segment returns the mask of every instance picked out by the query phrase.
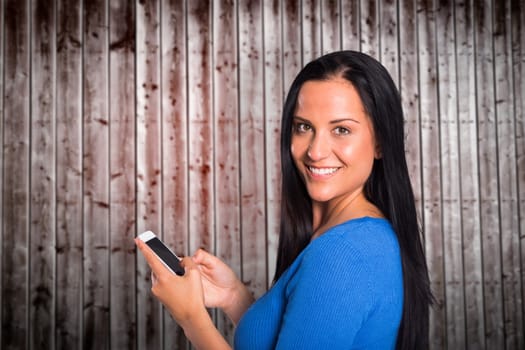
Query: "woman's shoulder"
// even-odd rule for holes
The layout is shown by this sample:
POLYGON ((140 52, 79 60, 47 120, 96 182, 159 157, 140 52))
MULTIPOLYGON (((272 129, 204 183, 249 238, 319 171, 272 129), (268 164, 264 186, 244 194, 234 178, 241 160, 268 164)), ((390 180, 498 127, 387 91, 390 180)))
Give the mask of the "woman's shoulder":
POLYGON ((307 248, 315 254, 319 254, 333 256, 333 252, 364 255, 374 255, 378 253, 384 254, 388 252, 397 255, 399 251, 399 247, 396 234, 389 221, 383 218, 363 217, 362 218, 352 219, 335 226, 329 229, 319 237, 313 240, 307 248))
POLYGON ((365 217, 357 219, 353 219, 333 227, 310 242, 290 267, 285 275, 284 280, 295 279, 300 276, 302 278, 307 275, 327 278, 333 281, 342 282, 346 279, 355 280, 358 275, 365 279, 371 276, 375 278, 389 270, 387 274, 396 273, 401 273, 401 264, 400 253, 396 235, 388 220, 379 218, 365 217), (384 266, 389 266, 389 269, 384 269, 384 266), (331 273, 326 274, 327 270, 331 273))
MULTIPOLYGON (((370 305, 381 299, 380 294, 385 293, 398 295, 402 288, 402 274, 401 257, 396 235, 387 219, 367 218, 354 219, 336 226, 330 229, 314 240, 307 246, 290 272, 290 280, 288 286, 288 292, 292 292, 302 286, 322 285, 331 286, 330 292, 339 297, 339 293, 351 294, 353 298, 361 297, 363 303, 370 305)), ((323 289, 323 294, 328 292, 323 289)))
POLYGON ((298 273, 295 277, 308 275, 327 280, 323 282, 346 284, 349 279, 356 284, 358 280, 362 284, 396 284, 402 277, 401 256, 396 234, 387 219, 368 218, 354 219, 336 226, 330 229, 310 243, 305 249, 299 258, 294 270, 298 273))

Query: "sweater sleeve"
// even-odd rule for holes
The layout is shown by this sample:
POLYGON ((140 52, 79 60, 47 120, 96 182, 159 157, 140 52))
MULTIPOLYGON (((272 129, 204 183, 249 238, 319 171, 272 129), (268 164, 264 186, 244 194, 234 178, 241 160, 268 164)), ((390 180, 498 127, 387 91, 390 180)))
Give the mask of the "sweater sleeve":
POLYGON ((373 273, 370 268, 370 259, 365 256, 362 251, 337 235, 328 239, 320 237, 318 242, 307 251, 300 265, 291 279, 286 290, 287 303, 277 341, 276 349, 337 349, 350 347, 372 307, 373 292, 371 285, 371 280, 373 273))

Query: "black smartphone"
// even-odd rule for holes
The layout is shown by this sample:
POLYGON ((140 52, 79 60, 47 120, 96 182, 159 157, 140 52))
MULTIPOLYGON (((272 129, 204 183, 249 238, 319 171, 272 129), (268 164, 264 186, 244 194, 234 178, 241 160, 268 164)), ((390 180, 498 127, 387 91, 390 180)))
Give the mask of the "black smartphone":
POLYGON ((138 236, 138 238, 147 244, 155 253, 164 265, 174 273, 180 276, 183 276, 185 271, 184 270, 180 263, 180 258, 169 249, 152 231, 146 231, 138 236))

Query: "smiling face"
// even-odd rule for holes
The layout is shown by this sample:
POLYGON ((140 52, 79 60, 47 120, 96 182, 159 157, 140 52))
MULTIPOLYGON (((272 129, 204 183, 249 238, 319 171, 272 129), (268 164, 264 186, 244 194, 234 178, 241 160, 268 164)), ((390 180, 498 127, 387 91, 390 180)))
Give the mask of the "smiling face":
POLYGON ((363 192, 364 185, 370 175, 375 157, 377 156, 373 127, 370 119, 366 113, 358 93, 352 85, 342 78, 333 78, 323 81, 308 81, 304 83, 299 92, 293 122, 291 144, 291 151, 292 157, 306 186, 308 192, 314 204, 347 201, 351 201, 360 196, 364 197, 363 192))

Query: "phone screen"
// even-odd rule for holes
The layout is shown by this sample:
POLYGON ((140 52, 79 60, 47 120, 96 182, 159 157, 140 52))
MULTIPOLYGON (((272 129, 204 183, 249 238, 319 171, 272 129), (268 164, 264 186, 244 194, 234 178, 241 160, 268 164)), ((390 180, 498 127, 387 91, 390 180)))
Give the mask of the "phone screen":
POLYGON ((184 268, 180 264, 178 257, 159 239, 153 234, 150 234, 143 240, 156 254, 160 259, 160 260, 164 262, 167 267, 171 269, 174 273, 180 276, 184 275, 184 268))

